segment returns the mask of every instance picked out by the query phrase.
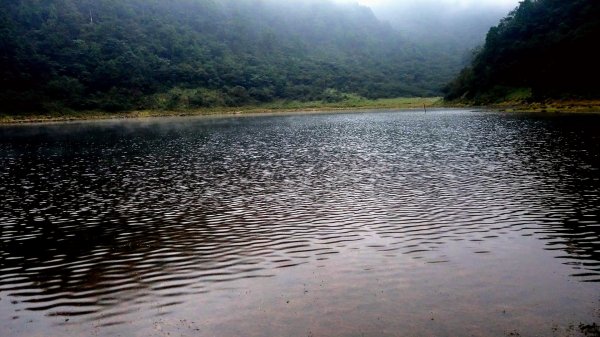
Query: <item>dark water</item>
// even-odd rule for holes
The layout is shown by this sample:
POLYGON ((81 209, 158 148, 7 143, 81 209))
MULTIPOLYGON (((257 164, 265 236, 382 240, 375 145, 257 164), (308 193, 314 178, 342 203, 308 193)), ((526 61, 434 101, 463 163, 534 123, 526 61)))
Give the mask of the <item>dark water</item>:
POLYGON ((454 110, 430 112, 393 112, 218 118, 169 119, 0 127, 0 336, 507 336, 595 336, 600 317, 600 115, 522 116, 454 110))

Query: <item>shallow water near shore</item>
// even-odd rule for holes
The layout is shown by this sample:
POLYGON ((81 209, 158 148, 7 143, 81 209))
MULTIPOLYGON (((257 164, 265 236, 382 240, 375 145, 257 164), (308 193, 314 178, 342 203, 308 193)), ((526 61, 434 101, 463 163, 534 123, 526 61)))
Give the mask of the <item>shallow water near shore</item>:
POLYGON ((595 336, 600 319, 600 115, 521 115, 463 110, 439 110, 270 116, 150 119, 0 127, 0 336, 505 336, 595 336))

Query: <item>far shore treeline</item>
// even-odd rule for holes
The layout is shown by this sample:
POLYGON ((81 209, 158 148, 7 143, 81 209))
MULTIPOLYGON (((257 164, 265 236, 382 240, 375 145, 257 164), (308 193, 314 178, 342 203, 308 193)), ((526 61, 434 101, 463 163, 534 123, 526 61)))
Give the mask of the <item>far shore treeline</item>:
POLYGON ((378 20, 369 8, 363 6, 311 0, 286 1, 264 0, 44 0, 0 0, 0 58, 1 66, 0 109, 6 114, 68 110, 91 110, 114 111, 138 109, 170 109, 238 106, 283 100, 332 102, 350 97, 379 98, 427 96, 439 96, 443 87, 462 67, 456 58, 434 49, 423 48, 409 41, 389 25, 378 20))
MULTIPOLYGON (((600 0, 525 0, 488 33, 484 45, 471 53, 447 47, 452 42, 411 36, 378 19, 368 7, 329 0, 118 0, 0 0, 0 114, 7 116, 24 116, 58 112, 72 114, 78 111, 106 112, 151 110, 166 111, 197 110, 257 106, 301 106, 305 103, 344 106, 372 106, 367 100, 403 97, 432 97, 445 95, 446 100, 472 104, 491 104, 501 102, 537 102, 549 99, 600 99, 598 43, 600 38, 600 0)), ((467 45, 475 42, 462 31, 467 45)), ((459 30, 447 34, 460 39, 459 30)), ((480 27, 472 31, 475 35, 484 29, 480 27)))

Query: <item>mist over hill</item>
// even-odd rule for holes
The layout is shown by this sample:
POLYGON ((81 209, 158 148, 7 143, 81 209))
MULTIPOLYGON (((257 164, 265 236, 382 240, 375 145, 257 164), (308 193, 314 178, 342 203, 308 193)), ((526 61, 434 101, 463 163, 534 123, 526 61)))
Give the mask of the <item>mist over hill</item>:
POLYGON ((483 44, 485 36, 490 28, 498 23, 507 13, 518 5, 518 0, 488 1, 430 0, 412 0, 392 1, 380 0, 369 4, 377 17, 389 23, 406 37, 418 44, 433 48, 444 49, 449 52, 463 52, 483 44))
POLYGON ((518 4, 518 0, 504 0, 500 1, 492 0, 404 0, 400 1, 384 0, 372 1, 370 6, 377 17, 388 23, 404 37, 421 48, 437 55, 442 55, 446 63, 451 66, 452 71, 456 72, 458 68, 463 68, 471 62, 475 51, 483 45, 487 31, 518 4))

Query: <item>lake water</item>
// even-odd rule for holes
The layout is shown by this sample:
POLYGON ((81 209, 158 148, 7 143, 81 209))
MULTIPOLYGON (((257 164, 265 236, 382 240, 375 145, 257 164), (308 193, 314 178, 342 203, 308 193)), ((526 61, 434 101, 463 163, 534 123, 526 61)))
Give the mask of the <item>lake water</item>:
POLYGON ((599 336, 600 314, 600 115, 522 115, 456 110, 427 112, 393 111, 357 113, 132 120, 0 127, 0 336, 505 336, 599 336))

